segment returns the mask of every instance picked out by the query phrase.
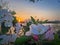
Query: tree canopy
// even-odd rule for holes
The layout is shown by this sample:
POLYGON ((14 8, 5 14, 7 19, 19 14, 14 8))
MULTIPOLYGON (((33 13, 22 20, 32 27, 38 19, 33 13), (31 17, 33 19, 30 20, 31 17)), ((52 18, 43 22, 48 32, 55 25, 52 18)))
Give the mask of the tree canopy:
MULTIPOLYGON (((45 0, 28 0, 31 2, 35 3, 37 1, 38 2, 39 1, 43 1, 45 0)), ((60 3, 60 0, 57 0, 58 3, 60 3)))

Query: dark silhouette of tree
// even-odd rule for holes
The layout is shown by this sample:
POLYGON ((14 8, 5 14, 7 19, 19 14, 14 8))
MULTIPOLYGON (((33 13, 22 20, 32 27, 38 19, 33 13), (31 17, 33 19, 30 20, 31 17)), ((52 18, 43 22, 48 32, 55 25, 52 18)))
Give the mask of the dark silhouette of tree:
MULTIPOLYGON (((28 0, 31 2, 35 3, 37 1, 38 2, 39 1, 43 1, 45 0, 28 0)), ((57 0, 58 3, 60 3, 60 0, 57 0)))
POLYGON ((11 11, 11 14, 14 15, 17 13, 15 11, 11 11))
POLYGON ((0 9, 2 9, 2 6, 0 6, 0 9))
POLYGON ((28 0, 31 2, 36 3, 34 2, 38 1, 36 2, 41 1, 43 0, 28 0))

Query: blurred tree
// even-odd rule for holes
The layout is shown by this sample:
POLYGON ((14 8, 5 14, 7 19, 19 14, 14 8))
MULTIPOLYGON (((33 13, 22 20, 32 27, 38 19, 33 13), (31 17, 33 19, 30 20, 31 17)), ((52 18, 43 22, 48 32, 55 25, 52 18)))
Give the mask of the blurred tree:
POLYGON ((48 21, 49 20, 44 20, 43 23, 47 23, 48 21))
POLYGON ((2 9, 2 6, 0 4, 0 9, 2 9))
POLYGON ((2 9, 6 8, 4 9, 9 9, 8 6, 9 8, 8 3, 7 1, 0 0, 0 5, 2 8, 2 9))
POLYGON ((1 34, 6 34, 10 28, 11 27, 5 27, 4 22, 0 25, 2 26, 1 29, 1 34))
POLYGON ((35 0, 30 0, 31 2, 35 2, 35 0))
MULTIPOLYGON (((12 16, 16 14, 16 13, 17 12, 9 10, 8 4, 8 2, 1 0, 0 1, 0 8, 1 10, 5 9, 10 11, 6 11, 8 12, 12 14, 13 15, 11 15, 14 19, 12 23, 13 23, 13 25, 17 22, 16 17, 12 16)), ((6 22, 2 22, 1 25, 1 32, 2 34, 6 34, 10 28, 11 27, 5 27, 4 23, 6 22)), ((3 18, 4 18, 4 17, 3 16, 3 18)))
POLYGON ((33 3, 37 1, 38 2, 39 1, 43 1, 41 0, 28 0, 32 2, 33 2, 33 3))
POLYGON ((11 14, 14 15, 17 13, 15 11, 11 11, 11 14))
POLYGON ((13 23, 14 26, 17 22, 15 15, 14 17, 13 15, 14 19, 12 23, 13 23))
MULTIPOLYGON (((34 3, 40 1, 45 1, 43 0, 29 0, 29 1, 34 3)), ((60 3, 60 0, 57 0, 58 3, 60 3)))

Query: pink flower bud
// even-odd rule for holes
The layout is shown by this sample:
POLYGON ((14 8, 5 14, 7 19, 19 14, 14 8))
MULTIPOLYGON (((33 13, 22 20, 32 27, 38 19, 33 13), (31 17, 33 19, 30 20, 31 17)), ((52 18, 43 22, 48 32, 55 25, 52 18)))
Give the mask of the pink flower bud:
POLYGON ((36 41, 40 40, 39 39, 38 35, 33 35, 33 39, 36 41))

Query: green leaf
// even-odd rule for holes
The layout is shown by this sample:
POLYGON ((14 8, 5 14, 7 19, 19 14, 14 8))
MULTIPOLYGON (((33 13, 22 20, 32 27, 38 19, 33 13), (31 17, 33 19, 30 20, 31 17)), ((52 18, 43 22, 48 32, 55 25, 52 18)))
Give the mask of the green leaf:
POLYGON ((14 26, 18 21, 17 22, 16 17, 14 17, 14 19, 12 23, 13 23, 14 26))
POLYGON ((15 11, 11 11, 11 14, 14 15, 17 13, 15 11))
POLYGON ((5 27, 4 22, 2 24, 1 30, 2 28, 1 32, 2 34, 6 34, 8 31, 10 27, 5 27))
POLYGON ((54 40, 57 40, 55 41, 59 40, 59 37, 57 33, 54 35, 54 40))
POLYGON ((33 17, 31 15, 31 21, 34 23, 32 24, 37 24, 37 23, 33 17))
POLYGON ((15 44, 16 45, 21 45, 28 41, 29 39, 30 41, 30 38, 26 36, 22 36, 22 37, 16 39, 15 44))

